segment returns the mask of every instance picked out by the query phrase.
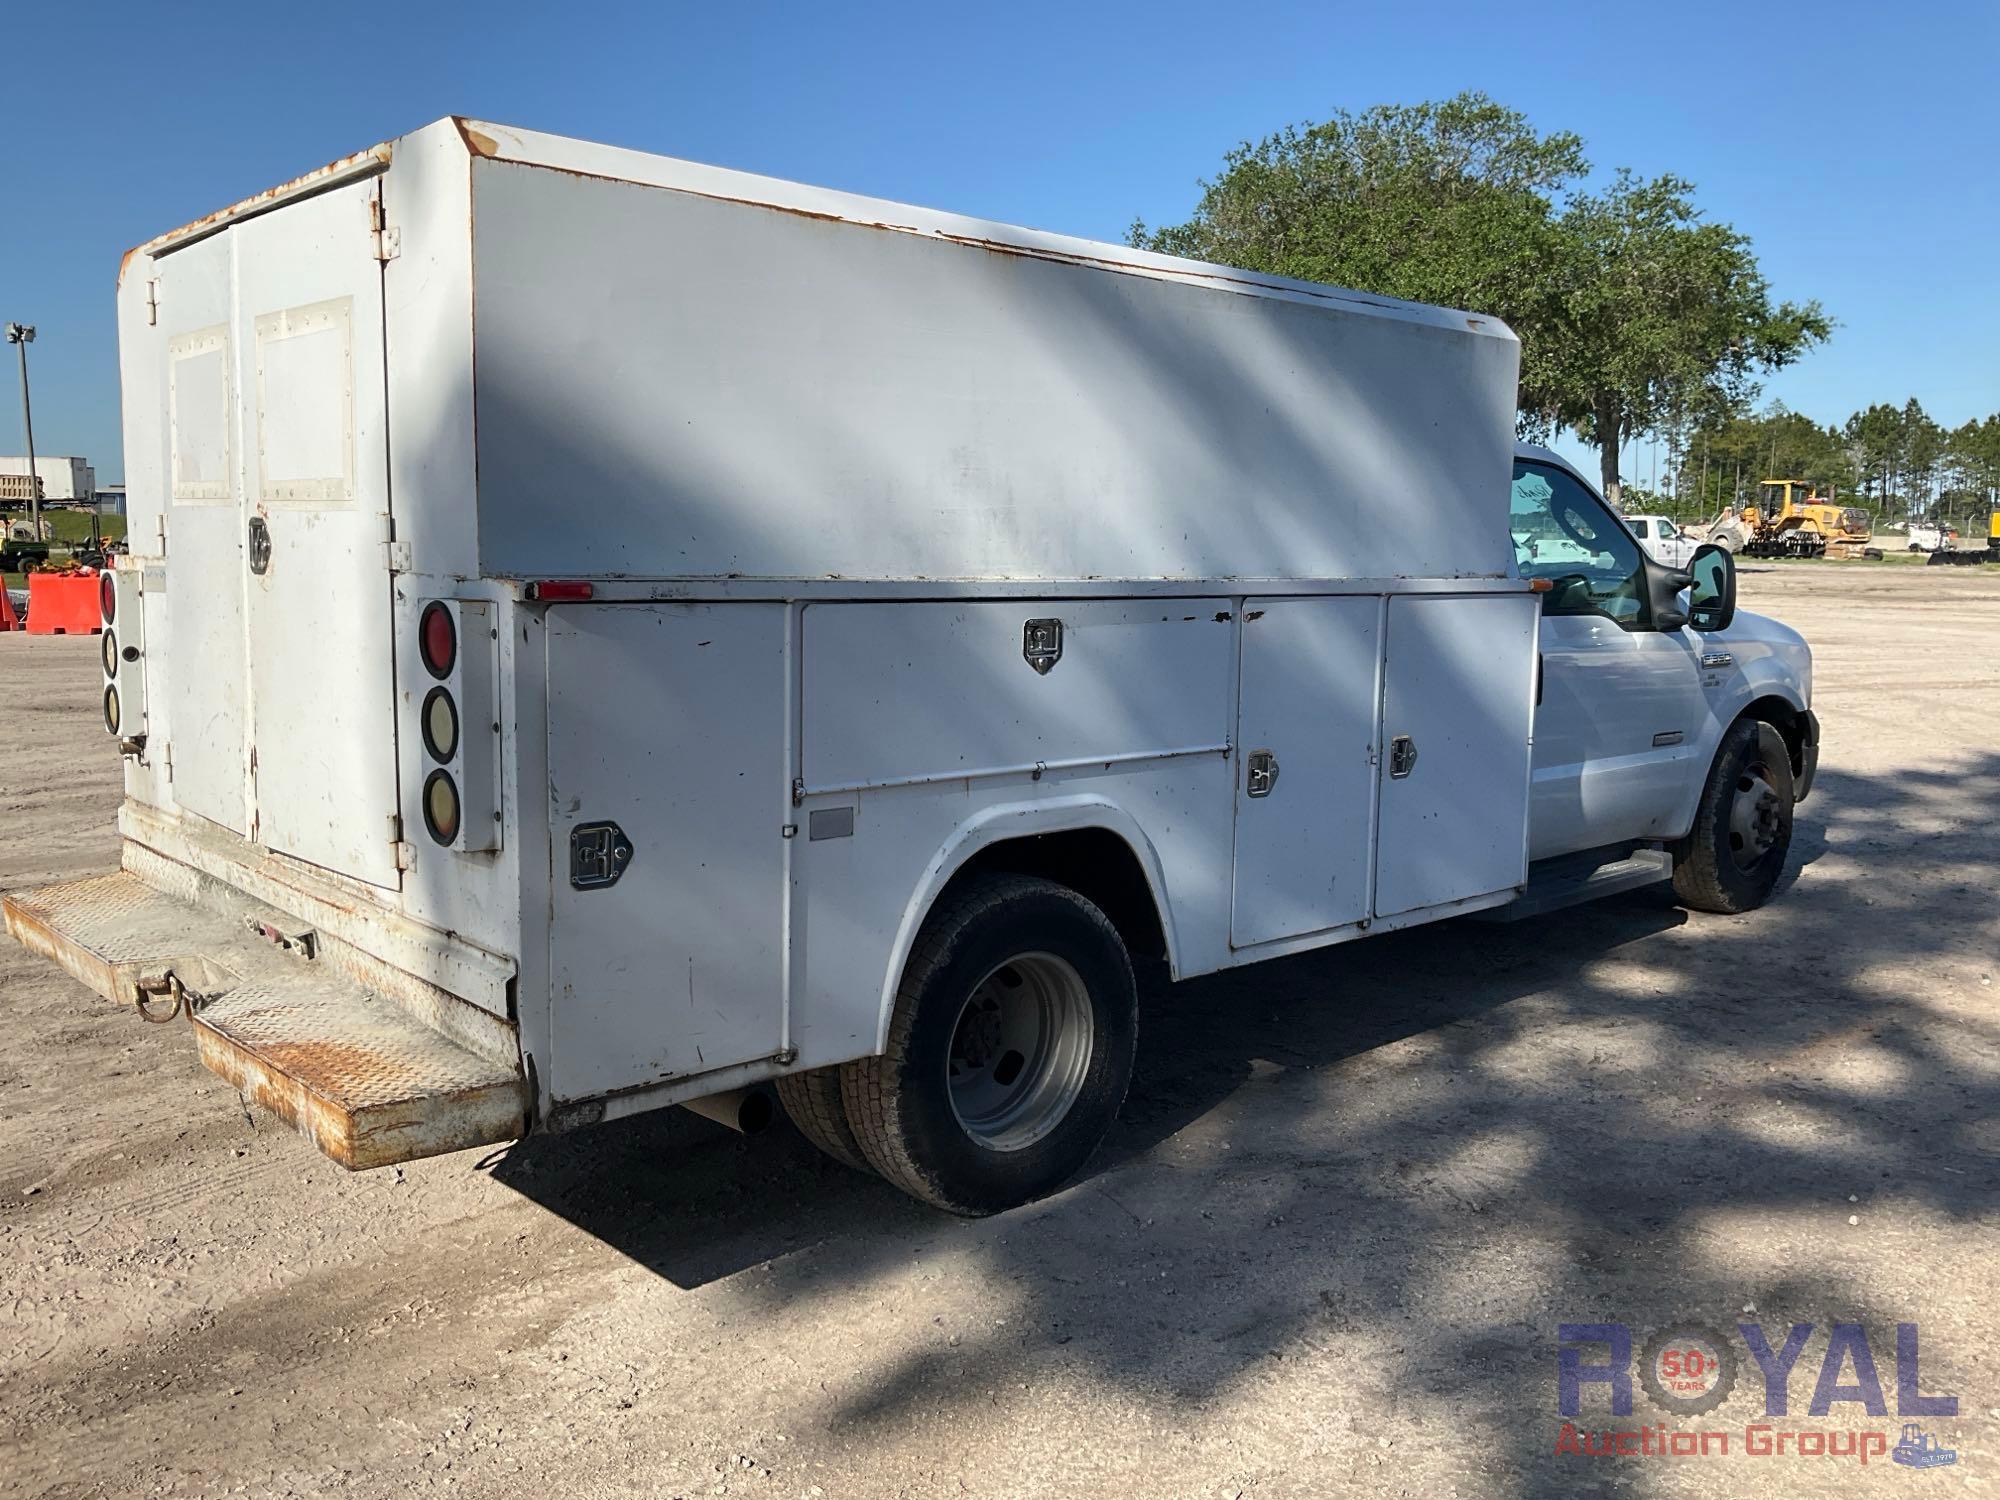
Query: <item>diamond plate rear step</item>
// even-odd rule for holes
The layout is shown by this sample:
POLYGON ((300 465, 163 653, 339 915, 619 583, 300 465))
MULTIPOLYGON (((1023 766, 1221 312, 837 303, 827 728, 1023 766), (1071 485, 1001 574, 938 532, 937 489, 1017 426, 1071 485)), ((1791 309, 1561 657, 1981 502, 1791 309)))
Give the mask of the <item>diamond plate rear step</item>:
POLYGON ((350 1169, 371 1168, 478 1145, 514 1140, 525 1133, 529 1098, 521 1071, 462 1045, 323 962, 311 961, 254 935, 259 925, 279 935, 297 930, 297 921, 242 898, 198 904, 161 892, 129 871, 0 896, 7 931, 31 950, 51 958, 102 996, 127 1005, 137 1001, 140 982, 173 974, 191 995, 190 1017, 201 1060, 251 1100, 295 1125, 329 1157, 350 1169))

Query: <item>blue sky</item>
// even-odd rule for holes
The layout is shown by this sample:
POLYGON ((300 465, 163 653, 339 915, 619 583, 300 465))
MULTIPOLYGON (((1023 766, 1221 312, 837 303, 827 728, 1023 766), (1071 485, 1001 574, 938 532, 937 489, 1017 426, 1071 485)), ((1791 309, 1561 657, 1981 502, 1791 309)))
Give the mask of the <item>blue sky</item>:
MULTIPOLYGON (((1847 4, 1215 6, 858 6, 489 4, 476 6, 18 5, 6 24, 9 67, 0 129, 0 317, 39 325, 31 355, 39 450, 92 457, 103 481, 120 475, 112 290, 119 254, 133 243, 339 155, 456 112, 1085 236, 1119 239, 1131 221, 1182 218, 1229 146, 1292 120, 1481 88, 1546 128, 1579 131, 1600 174, 1619 166, 1691 177, 1708 212, 1750 234, 1779 296, 1820 299, 1840 323, 1832 344, 1769 381, 1766 393, 1828 421, 1871 401, 1916 398, 1948 425, 2000 408, 2000 6, 1847 4)), ((0 451, 21 451, 16 376, 0 371, 0 451)))

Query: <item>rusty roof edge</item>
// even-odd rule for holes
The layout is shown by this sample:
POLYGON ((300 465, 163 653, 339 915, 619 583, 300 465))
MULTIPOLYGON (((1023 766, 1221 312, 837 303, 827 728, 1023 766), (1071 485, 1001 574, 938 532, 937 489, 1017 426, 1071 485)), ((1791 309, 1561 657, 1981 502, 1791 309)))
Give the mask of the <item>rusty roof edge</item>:
POLYGON ((203 239, 237 221, 260 214, 281 205, 386 170, 392 158, 394 142, 383 142, 326 164, 321 167, 191 221, 128 250, 120 262, 119 281, 121 285, 132 257, 142 254, 157 257, 203 239))
POLYGON ((1344 306, 1356 311, 1515 341, 1513 331, 1497 317, 1184 258, 946 212, 655 154, 455 116, 451 119, 473 154, 488 159, 775 210, 1117 272, 1208 285, 1242 293, 1344 306))

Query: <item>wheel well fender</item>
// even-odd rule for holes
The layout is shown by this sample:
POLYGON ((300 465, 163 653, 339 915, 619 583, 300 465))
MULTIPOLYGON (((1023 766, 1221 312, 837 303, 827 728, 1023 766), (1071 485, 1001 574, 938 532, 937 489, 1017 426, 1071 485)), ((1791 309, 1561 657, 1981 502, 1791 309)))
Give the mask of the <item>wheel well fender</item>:
POLYGON ((1129 948, 1164 958, 1173 974, 1179 972, 1177 935, 1161 862, 1152 841, 1131 813, 1100 794, 1084 794, 986 807, 957 827, 934 855, 902 915, 884 975, 875 1047, 883 1048, 901 977, 924 921, 952 882, 985 870, 1039 875, 1070 887, 1096 902, 1117 927, 1129 948))
POLYGON ((1785 739, 1794 776, 1803 775, 1807 728, 1805 710, 1785 697, 1775 694, 1768 694, 1754 700, 1741 709, 1732 722, 1748 719, 1762 720, 1773 725, 1785 739))

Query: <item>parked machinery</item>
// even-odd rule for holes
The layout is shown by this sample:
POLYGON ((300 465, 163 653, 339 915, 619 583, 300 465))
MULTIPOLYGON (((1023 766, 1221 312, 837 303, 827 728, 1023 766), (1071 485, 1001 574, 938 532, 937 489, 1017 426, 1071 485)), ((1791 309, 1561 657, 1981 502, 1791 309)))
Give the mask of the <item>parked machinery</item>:
POLYGON ((1731 549, 1753 557, 1861 557, 1869 547, 1873 522, 1866 509, 1841 506, 1821 497, 1804 481, 1787 479, 1760 482, 1757 499, 1731 517, 1726 513, 1711 529, 1711 538, 1730 546, 1723 533, 1732 532, 1737 540, 1731 549))
POLYGON ((1959 547, 1942 543, 1930 553, 1927 564, 1962 565, 1974 565, 1987 562, 2000 563, 2000 509, 1994 509, 1989 516, 1985 544, 1980 547, 1959 547))

